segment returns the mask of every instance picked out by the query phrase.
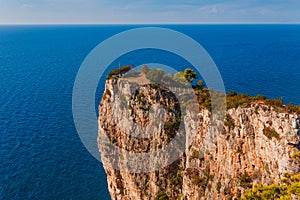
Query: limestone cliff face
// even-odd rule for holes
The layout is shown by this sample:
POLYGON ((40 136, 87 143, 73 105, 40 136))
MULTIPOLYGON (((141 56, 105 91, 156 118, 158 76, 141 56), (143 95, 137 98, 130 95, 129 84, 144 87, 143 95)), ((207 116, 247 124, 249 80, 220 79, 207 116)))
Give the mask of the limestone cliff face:
MULTIPOLYGON (((228 110, 222 131, 216 131, 212 126, 210 110, 200 110, 195 119, 194 113, 186 112, 183 116, 185 133, 196 133, 189 147, 170 165, 161 168, 157 152, 166 146, 177 133, 178 125, 177 121, 181 115, 176 97, 169 91, 153 85, 138 86, 132 83, 114 80, 107 80, 105 92, 99 107, 100 112, 99 119, 99 133, 98 142, 107 175, 108 185, 112 199, 122 200, 154 199, 238 199, 245 190, 260 182, 266 183, 279 182, 285 172, 292 172, 296 173, 300 171, 300 165, 291 157, 299 148, 299 138, 296 133, 300 130, 295 126, 297 114, 282 113, 263 103, 255 103, 245 108, 236 108, 228 110), (118 146, 122 152, 146 153, 151 152, 152 156, 144 169, 150 172, 134 173, 134 169, 143 158, 132 160, 128 159, 130 154, 115 155, 117 150, 110 146, 118 146), (108 141, 103 137, 107 135, 108 141), (128 170, 129 166, 132 171, 128 170)), ((182 139, 185 144, 191 138, 182 139)))

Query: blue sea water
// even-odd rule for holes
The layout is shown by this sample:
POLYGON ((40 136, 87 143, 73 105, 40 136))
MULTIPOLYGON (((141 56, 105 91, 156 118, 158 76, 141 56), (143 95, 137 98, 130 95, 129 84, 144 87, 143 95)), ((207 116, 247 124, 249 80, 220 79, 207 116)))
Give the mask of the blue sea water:
MULTIPOLYGON (((0 26, 0 160, 0 199, 110 199, 107 187, 106 176, 101 163, 91 156, 85 148, 78 137, 72 116, 72 90, 77 71, 84 59, 95 46, 109 37, 122 31, 142 26, 124 25, 90 26, 56 26, 0 26)), ((287 102, 300 103, 300 25, 159 25, 176 30, 188 35, 200 43, 208 52, 214 60, 220 71, 227 91, 233 90, 253 95, 263 94, 270 98, 281 97, 287 102)), ((146 62, 160 62, 155 51, 147 50, 143 52, 138 52, 119 58, 114 64, 120 62, 124 64, 142 64, 146 62)), ((182 70, 188 64, 178 58, 168 59, 168 64, 182 70)), ((103 83, 99 83, 96 105, 100 97, 103 83)))

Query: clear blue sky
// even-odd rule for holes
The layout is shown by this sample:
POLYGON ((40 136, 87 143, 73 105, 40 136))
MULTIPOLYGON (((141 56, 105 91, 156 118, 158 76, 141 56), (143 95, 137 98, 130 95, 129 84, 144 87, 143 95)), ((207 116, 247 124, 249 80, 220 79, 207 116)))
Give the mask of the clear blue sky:
POLYGON ((120 0, 116 1, 112 0, 0 0, 0 24, 70 24, 98 24, 149 23, 300 23, 300 0, 184 0, 120 0))

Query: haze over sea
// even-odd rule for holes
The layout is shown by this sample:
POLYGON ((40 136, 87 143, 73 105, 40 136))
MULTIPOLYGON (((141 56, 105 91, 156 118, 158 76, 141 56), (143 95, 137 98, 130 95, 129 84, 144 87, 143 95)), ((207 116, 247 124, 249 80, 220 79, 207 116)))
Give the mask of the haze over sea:
MULTIPOLYGON (((80 141, 75 128, 72 115, 72 90, 77 71, 86 56, 97 44, 111 36, 125 30, 143 26, 125 25, 108 25, 102 26, 80 25, 65 26, 61 25, 41 26, 0 26, 0 128, 1 134, 0 145, 0 199, 110 199, 107 187, 106 176, 101 163, 91 156, 80 141)), ((282 97, 286 103, 300 104, 300 25, 160 25, 164 27, 173 29, 188 35, 200 43, 208 52, 220 70, 227 91, 235 90, 240 93, 245 93, 253 95, 263 94, 269 98, 282 97)), ((159 62, 161 58, 170 66, 175 67, 179 70, 189 66, 186 62, 169 55, 171 59, 165 59, 155 51, 147 50, 124 56, 115 61, 110 67, 116 67, 117 63, 125 64, 142 64, 148 62, 159 62)), ((95 107, 99 104, 104 78, 99 85, 95 107)))

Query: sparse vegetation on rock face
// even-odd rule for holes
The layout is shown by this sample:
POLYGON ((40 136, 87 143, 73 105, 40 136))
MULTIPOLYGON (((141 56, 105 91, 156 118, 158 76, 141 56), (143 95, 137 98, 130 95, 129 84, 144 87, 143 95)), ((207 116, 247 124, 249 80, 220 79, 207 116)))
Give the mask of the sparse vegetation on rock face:
MULTIPOLYGON (((184 144, 188 140, 192 141, 191 145, 184 151, 181 157, 169 166, 163 167, 162 160, 155 160, 155 171, 144 173, 128 173, 105 167, 107 173, 108 185, 112 199, 125 200, 133 197, 137 200, 144 199, 183 199, 187 200, 226 199, 279 199, 279 194, 286 199, 292 199, 299 194, 300 153, 297 148, 300 141, 295 130, 294 122, 298 115, 289 111, 296 106, 290 108, 281 104, 280 100, 268 100, 260 94, 256 97, 231 92, 227 94, 227 102, 230 108, 227 112, 222 134, 216 131, 211 124, 211 112, 207 109, 211 107, 210 97, 210 91, 201 84, 193 87, 198 98, 200 110, 196 117, 187 112, 181 115, 178 103, 168 90, 155 83, 146 85, 133 92, 131 83, 123 83, 119 80, 107 80, 106 85, 105 96, 101 102, 99 117, 99 131, 103 132, 111 139, 107 145, 117 145, 124 150, 132 152, 149 152, 155 158, 159 158, 159 150, 164 148, 175 135, 179 125, 182 121, 186 133, 196 132, 195 137, 182 140, 184 144), (164 106, 166 112, 165 119, 161 132, 155 132, 154 136, 146 139, 130 137, 124 132, 120 126, 125 124, 129 119, 142 126, 149 126, 150 121, 151 104, 158 104, 164 106), (120 96, 114 91, 125 91, 126 95, 120 96), (122 112, 118 110, 116 105, 125 105, 126 109, 122 106, 122 112), (293 172, 284 174, 285 170, 293 172)), ((101 138, 98 139, 102 156, 109 159, 117 165, 123 157, 115 159, 111 157, 112 152, 105 145, 101 146, 101 138)), ((131 129, 128 125, 129 132, 137 129, 131 129)), ((162 122, 154 120, 153 124, 162 122)), ((144 70, 148 73, 150 69, 144 70)))

